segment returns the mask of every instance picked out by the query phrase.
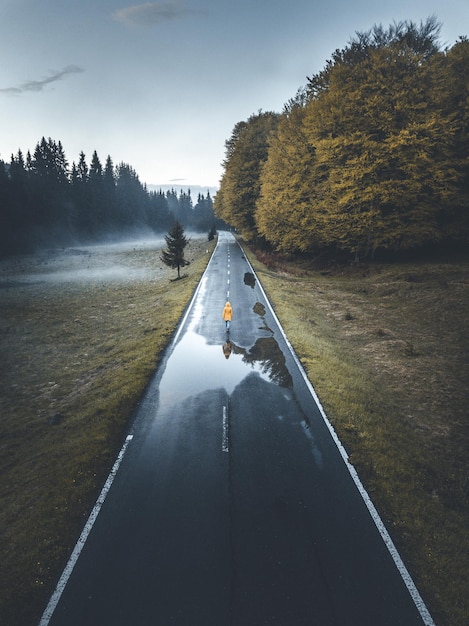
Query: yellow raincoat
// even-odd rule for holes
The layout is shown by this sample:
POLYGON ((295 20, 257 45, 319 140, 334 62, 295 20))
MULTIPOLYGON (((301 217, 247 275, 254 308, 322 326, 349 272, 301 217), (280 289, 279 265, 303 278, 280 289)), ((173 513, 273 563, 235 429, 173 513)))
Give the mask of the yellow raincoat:
POLYGON ((232 319, 232 307, 230 303, 230 302, 227 301, 223 310, 223 318, 225 322, 227 321, 231 321, 232 319))

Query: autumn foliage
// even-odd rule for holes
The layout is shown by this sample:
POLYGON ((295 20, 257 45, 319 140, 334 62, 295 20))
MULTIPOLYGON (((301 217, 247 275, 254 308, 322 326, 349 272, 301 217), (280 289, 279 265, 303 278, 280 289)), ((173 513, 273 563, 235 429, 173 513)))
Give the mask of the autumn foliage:
POLYGON ((282 114, 260 113, 236 125, 227 147, 220 190, 215 201, 215 211, 249 239, 263 239, 275 249, 285 252, 313 252, 326 249, 339 250, 362 258, 371 257, 379 250, 394 254, 407 250, 467 242, 469 237, 469 41, 464 36, 450 49, 441 50, 438 43, 440 26, 434 17, 417 26, 411 22, 395 23, 386 30, 377 25, 367 33, 358 33, 345 49, 336 51, 319 74, 311 78, 285 106, 282 114))

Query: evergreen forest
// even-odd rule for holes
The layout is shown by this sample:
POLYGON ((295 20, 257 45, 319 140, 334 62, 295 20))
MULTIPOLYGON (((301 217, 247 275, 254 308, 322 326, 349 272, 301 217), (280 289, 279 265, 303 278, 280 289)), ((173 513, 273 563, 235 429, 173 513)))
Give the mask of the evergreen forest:
POLYGON ((84 152, 80 153, 78 162, 70 167, 61 142, 43 137, 32 154, 28 151, 26 158, 20 149, 8 164, 0 160, 0 256, 36 250, 48 246, 64 246, 146 234, 166 232, 176 220, 189 230, 209 233, 215 221, 211 196, 200 194, 194 206, 190 191, 148 191, 132 167, 124 163, 115 166, 109 155, 103 166, 95 150, 88 164, 84 152))
POLYGON ((406 254, 467 246, 469 237, 469 40, 463 36, 451 47, 443 49, 439 42, 441 25, 434 16, 418 24, 411 22, 393 23, 388 29, 376 25, 367 32, 357 33, 344 49, 335 51, 323 70, 311 77, 285 105, 281 113, 259 111, 248 119, 237 123, 227 142, 220 189, 215 198, 215 213, 236 228, 245 238, 284 253, 345 255, 354 259, 397 258, 406 254))

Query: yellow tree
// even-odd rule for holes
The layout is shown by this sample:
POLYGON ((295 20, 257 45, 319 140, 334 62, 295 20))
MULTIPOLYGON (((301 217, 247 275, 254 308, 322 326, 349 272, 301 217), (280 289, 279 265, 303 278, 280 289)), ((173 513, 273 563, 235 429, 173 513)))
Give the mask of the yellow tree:
POLYGON ((430 19, 420 30, 411 24, 396 25, 387 32, 377 28, 371 33, 362 36, 344 52, 335 54, 335 63, 328 67, 326 87, 315 92, 307 107, 304 122, 306 135, 316 154, 312 205, 323 214, 323 237, 325 241, 357 254, 371 254, 378 248, 404 249, 439 240, 440 232, 438 225, 438 212, 441 190, 433 174, 436 151, 441 138, 448 130, 446 122, 439 118, 433 95, 433 77, 429 60, 439 53, 434 40, 440 27, 430 19))
POLYGON ((453 47, 446 52, 443 59, 437 59, 434 70, 438 83, 437 94, 441 119, 446 121, 447 130, 438 148, 438 160, 441 164, 435 176, 439 175, 442 192, 441 210, 439 216, 443 237, 448 241, 468 242, 469 238, 469 73, 469 39, 463 36, 453 47))
POLYGON ((310 251, 319 245, 318 213, 311 210, 311 172, 314 161, 314 152, 304 135, 303 122, 305 111, 303 100, 301 96, 286 106, 277 128, 271 135, 269 145, 268 158, 263 167, 260 178, 260 195, 256 205, 256 225, 260 234, 277 249, 284 252, 310 251))
POLYGON ((215 214, 233 226, 248 240, 255 239, 258 235, 255 223, 255 207, 260 191, 260 174, 263 164, 267 158, 268 143, 271 131, 276 127, 279 115, 271 112, 262 112, 252 116, 247 121, 236 124, 231 137, 226 143, 226 157, 224 161, 224 172, 220 184, 220 190, 215 197, 214 208, 215 214))

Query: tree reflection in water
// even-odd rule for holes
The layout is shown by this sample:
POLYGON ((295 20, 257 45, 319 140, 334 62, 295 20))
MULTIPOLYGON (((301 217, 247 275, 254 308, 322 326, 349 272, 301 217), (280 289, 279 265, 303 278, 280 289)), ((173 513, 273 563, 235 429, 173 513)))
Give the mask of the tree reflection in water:
POLYGON ((238 346, 229 340, 223 344, 223 352, 227 360, 232 353, 241 355, 244 363, 253 365, 258 363, 262 372, 273 382, 282 387, 288 388, 292 388, 292 377, 286 366, 286 362, 285 357, 276 340, 272 337, 266 338, 259 338, 251 348, 247 350, 238 346))

